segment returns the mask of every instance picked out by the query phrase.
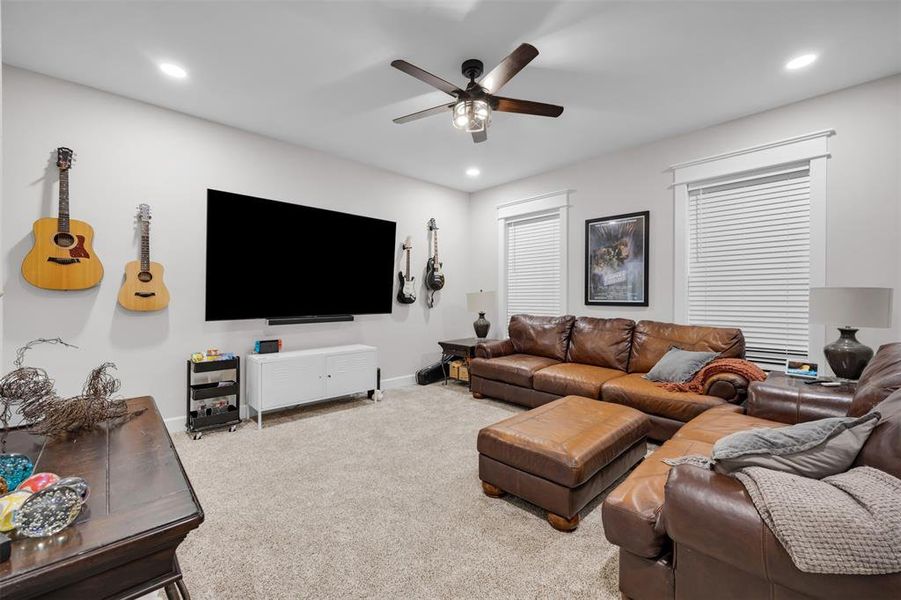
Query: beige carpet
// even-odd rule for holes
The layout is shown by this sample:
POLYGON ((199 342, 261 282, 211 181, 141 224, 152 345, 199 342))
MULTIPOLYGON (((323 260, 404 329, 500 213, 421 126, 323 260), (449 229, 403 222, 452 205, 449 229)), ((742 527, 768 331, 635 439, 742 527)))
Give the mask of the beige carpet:
POLYGON ((179 557, 192 597, 198 600, 309 598, 617 598, 617 551, 604 538, 599 501, 586 508, 578 531, 565 535, 548 526, 543 511, 516 499, 491 499, 482 494, 477 474, 476 431, 520 410, 506 403, 473 399, 462 385, 437 385, 389 390, 378 404, 361 397, 265 417, 263 431, 246 422, 236 433, 214 432, 195 442, 184 434, 174 435, 177 448, 206 513, 206 521, 180 546, 179 557))

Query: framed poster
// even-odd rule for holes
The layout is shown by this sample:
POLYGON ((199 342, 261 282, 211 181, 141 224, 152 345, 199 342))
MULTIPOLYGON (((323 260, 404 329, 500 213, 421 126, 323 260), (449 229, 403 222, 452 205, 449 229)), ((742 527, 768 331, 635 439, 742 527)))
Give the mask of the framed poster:
POLYGON ((649 211, 587 220, 585 236, 586 246, 585 305, 632 306, 648 306, 649 272, 649 211))

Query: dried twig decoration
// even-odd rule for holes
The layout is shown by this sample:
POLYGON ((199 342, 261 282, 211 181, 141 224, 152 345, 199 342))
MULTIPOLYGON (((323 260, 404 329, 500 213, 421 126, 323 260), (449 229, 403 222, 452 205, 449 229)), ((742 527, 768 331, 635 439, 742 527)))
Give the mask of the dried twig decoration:
POLYGON ((90 429, 105 420, 124 417, 127 411, 125 402, 122 398, 115 399, 111 398, 120 388, 120 381, 108 372, 116 366, 108 362, 92 370, 83 387, 81 395, 61 399, 54 387, 55 383, 43 369, 24 366, 24 358, 27 351, 37 344, 44 343, 59 344, 75 348, 59 338, 49 339, 42 338, 28 343, 17 351, 16 368, 0 380, 0 418, 5 432, 0 443, 0 452, 5 451, 5 433, 9 428, 9 420, 13 406, 18 405, 26 422, 30 423, 32 433, 54 436, 82 429, 90 429))
POLYGON ((126 416, 126 405, 124 400, 110 398, 120 389, 120 381, 109 373, 109 369, 115 369, 115 364, 107 362, 94 369, 86 380, 81 394, 67 398, 61 398, 55 394, 38 398, 32 398, 22 402, 21 412, 26 421, 33 424, 30 429, 34 433, 53 436, 83 429, 91 429, 105 420, 126 416))

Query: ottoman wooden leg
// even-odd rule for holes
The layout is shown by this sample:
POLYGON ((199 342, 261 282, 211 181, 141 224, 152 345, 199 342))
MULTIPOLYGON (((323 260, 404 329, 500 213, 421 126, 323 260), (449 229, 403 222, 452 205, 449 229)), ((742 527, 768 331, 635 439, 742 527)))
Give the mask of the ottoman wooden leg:
POLYGON ((551 526, 560 531, 567 532, 575 530, 578 526, 580 522, 580 516, 578 513, 570 519, 565 518, 554 513, 548 512, 547 515, 547 519, 551 526))
POLYGON ((484 399, 484 395, 478 392, 472 392, 472 394, 473 398, 478 399, 484 399))
POLYGON ((487 496, 494 498, 501 498, 507 493, 495 486, 489 483, 482 481, 482 485, 483 491, 487 496))

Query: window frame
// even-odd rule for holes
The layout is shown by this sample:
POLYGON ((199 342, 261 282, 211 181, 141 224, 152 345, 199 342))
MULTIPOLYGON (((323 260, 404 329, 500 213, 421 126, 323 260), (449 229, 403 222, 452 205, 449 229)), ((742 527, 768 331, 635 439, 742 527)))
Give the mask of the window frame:
MULTIPOLYGON (((808 162, 810 173, 810 287, 826 286, 826 221, 827 193, 826 182, 827 162, 831 156, 827 142, 836 130, 829 129, 677 164, 670 167, 673 174, 674 224, 673 280, 674 320, 678 323, 688 323, 688 265, 689 185, 727 177, 737 177, 747 173, 772 169, 801 162, 808 162)), ((822 349, 825 344, 825 325, 809 323, 808 356, 810 360, 826 365, 822 349)))
POLYGON ((503 329, 506 330, 508 309, 506 288, 507 276, 507 245, 506 234, 508 222, 556 214, 560 220, 560 276, 561 280, 560 298, 561 314, 568 314, 568 254, 569 238, 568 231, 569 189, 529 198, 497 204, 497 241, 498 249, 497 256, 498 264, 497 299, 496 314, 504 319, 503 329))

